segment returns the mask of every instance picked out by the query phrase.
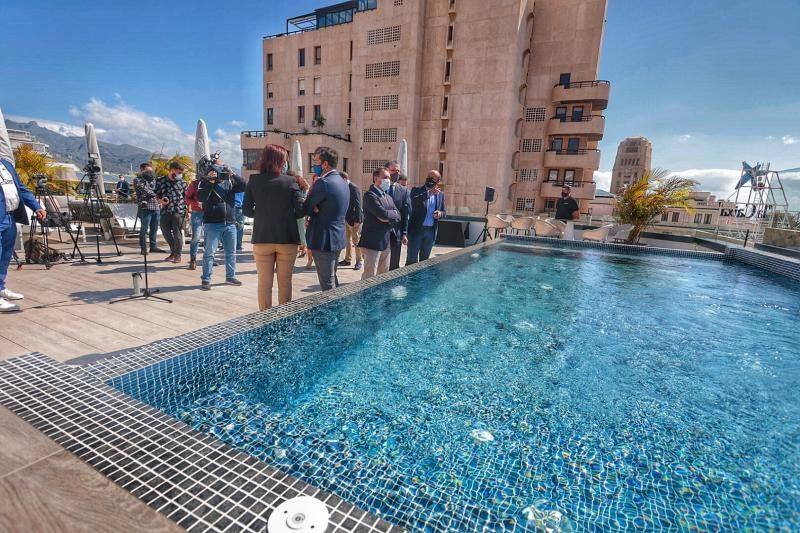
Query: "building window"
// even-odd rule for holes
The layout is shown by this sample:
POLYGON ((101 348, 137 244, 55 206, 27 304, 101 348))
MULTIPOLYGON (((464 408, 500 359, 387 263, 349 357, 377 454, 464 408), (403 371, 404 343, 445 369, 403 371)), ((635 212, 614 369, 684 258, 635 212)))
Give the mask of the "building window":
POLYGON ((538 168, 524 168, 519 171, 517 178, 517 182, 533 182, 537 180, 538 176, 538 168))
POLYGON ((348 158, 343 158, 343 168, 341 169, 345 172, 348 172, 348 158))
POLYGON ((267 83, 266 88, 267 98, 273 98, 273 85, 270 81, 270 83, 267 83))
POLYGON ((403 0, 394 0, 394 6, 397 7, 402 6, 403 4, 403 0))
POLYGON ((262 151, 257 149, 244 149, 244 163, 245 167, 249 170, 256 170, 259 158, 262 151))
POLYGON ((560 106, 556 108, 555 115, 556 118, 560 119, 561 122, 564 122, 566 118, 567 108, 566 106, 560 106))
POLYGON ((366 64, 365 78, 369 79, 385 77, 399 76, 400 72, 400 63, 399 59, 394 61, 390 61, 377 63, 372 63, 366 64))
POLYGON ((322 60, 321 46, 315 46, 314 49, 314 64, 316 65, 320 65, 322 60))
POLYGON ((447 38, 447 45, 446 43, 447 48, 451 48, 453 47, 454 35, 454 24, 450 23, 448 27, 447 38))
POLYGON ((349 89, 348 87, 349 92, 352 92, 352 73, 350 73, 349 76, 349 89))
POLYGON ((299 78, 298 81, 297 85, 298 89, 298 96, 304 96, 305 94, 305 89, 304 78, 299 78))
POLYGON ((547 181, 550 182, 557 182, 559 177, 559 173, 558 169, 550 169, 549 171, 548 169, 548 174, 547 181))
POLYGON ((267 70, 272 72, 273 68, 273 55, 272 53, 268 53, 266 57, 267 70))
POLYGON ((661 216, 661 220, 662 222, 666 222, 668 219, 668 214, 667 212, 663 212, 661 216))
POLYGON ((523 139, 522 144, 522 152, 529 152, 527 153, 536 152, 541 152, 542 146, 542 139, 523 139))
POLYGON ((583 116, 584 108, 583 106, 573 106, 572 111, 572 116, 571 118, 572 122, 579 122, 583 120, 583 116))
POLYGON ((672 213, 672 222, 675 223, 679 222, 680 212, 676 212, 678 211, 672 213))
POLYGON ((452 62, 451 60, 447 60, 446 63, 444 79, 444 83, 450 83, 451 78, 452 62))
POLYGON ((440 134, 440 151, 446 150, 447 129, 443 128, 442 127, 440 134))
POLYGON ((638 145, 636 144, 629 144, 628 146, 627 144, 626 151, 628 153, 637 153, 638 151, 638 145))
POLYGON ((701 224, 702 222, 703 215, 701 214, 695 214, 694 219, 694 223, 697 224, 701 224))
POLYGON ((383 143, 387 143, 396 142, 397 138, 397 128, 365 128, 363 131, 363 142, 366 143, 378 142, 383 143))
POLYGON ((352 62, 353 58, 353 42, 354 41, 350 40, 349 53, 350 59, 352 62))
POLYGON ((544 121, 545 115, 545 107, 537 107, 535 108, 526 108, 525 115, 525 122, 537 122, 544 121))
POLYGON ((369 30, 367 36, 367 45, 372 45, 399 41, 401 34, 401 26, 398 25, 389 27, 369 30))
POLYGON ((551 139, 550 148, 550 150, 557 151, 555 152, 559 152, 562 150, 563 146, 563 138, 556 137, 551 139))
POLYGON ((301 123, 305 123, 305 106, 298 106, 298 123, 303 124, 301 123))
POLYGON ((571 73, 561 73, 559 77, 559 85, 567 87, 570 83, 571 77, 571 73))
POLYGON ((449 96, 445 95, 444 97, 443 95, 442 106, 442 115, 441 113, 442 118, 444 118, 448 116, 449 109, 449 96))
POLYGON ((449 9, 450 11, 454 11, 455 10, 456 0, 449 0, 449 9))
POLYGON ((708 225, 712 224, 712 215, 710 214, 705 214, 704 217, 704 224, 708 225))
POLYGON ((366 96, 364 102, 364 111, 388 110, 393 109, 398 109, 399 105, 399 95, 384 95, 382 96, 366 96))
POLYGON ((273 108, 267 108, 267 112, 266 116, 267 120, 267 125, 273 125, 274 123, 274 113, 273 108))
POLYGON ((304 67, 305 65, 305 48, 302 48, 298 50, 298 66, 300 67, 304 67))
POLYGON ((373 160, 369 159, 362 161, 362 173, 371 175, 373 171, 384 167, 386 160, 373 160))
POLYGON ((535 200, 531 198, 516 198, 515 207, 515 211, 530 212, 534 212, 534 206, 535 200))
POLYGON ((438 171, 441 177, 443 178, 445 173, 445 162, 441 160, 438 163, 438 171))
POLYGON ((555 209, 556 200, 545 200, 545 210, 550 211, 555 209))
POLYGON ((564 183, 566 184, 570 184, 570 185, 574 184, 575 174, 575 170, 573 169, 565 169, 564 172, 564 183))
POLYGON ((314 78, 313 79, 313 94, 317 95, 321 94, 321 79, 320 77, 316 77, 314 78))
POLYGON ((348 102, 348 112, 347 123, 348 127, 351 123, 352 119, 352 102, 348 102))
POLYGON ((317 123, 322 115, 321 109, 321 105, 315 105, 313 106, 314 118, 314 122, 317 123))

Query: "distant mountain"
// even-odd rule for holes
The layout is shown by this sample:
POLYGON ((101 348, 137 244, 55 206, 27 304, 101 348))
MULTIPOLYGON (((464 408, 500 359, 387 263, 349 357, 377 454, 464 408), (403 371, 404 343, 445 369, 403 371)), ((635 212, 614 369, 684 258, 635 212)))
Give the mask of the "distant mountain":
MULTIPOLYGON (((6 120, 6 128, 28 131, 40 141, 49 145, 50 155, 57 161, 74 164, 80 168, 84 166, 87 160, 86 142, 84 137, 66 136, 40 126, 34 121, 24 123, 6 120)), ((132 166, 135 172, 140 163, 149 159, 153 152, 127 144, 118 145, 99 141, 100 152, 104 171, 115 173, 129 173, 132 166)))

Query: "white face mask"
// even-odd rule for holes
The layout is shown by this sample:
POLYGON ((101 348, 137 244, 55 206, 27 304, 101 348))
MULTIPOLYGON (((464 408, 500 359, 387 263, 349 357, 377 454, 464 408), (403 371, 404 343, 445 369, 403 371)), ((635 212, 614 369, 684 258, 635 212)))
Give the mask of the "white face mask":
POLYGON ((183 178, 183 174, 176 174, 175 177, 176 180, 182 180, 183 178))
POLYGON ((382 180, 380 185, 380 189, 385 192, 388 191, 391 185, 391 180, 387 178, 382 180))

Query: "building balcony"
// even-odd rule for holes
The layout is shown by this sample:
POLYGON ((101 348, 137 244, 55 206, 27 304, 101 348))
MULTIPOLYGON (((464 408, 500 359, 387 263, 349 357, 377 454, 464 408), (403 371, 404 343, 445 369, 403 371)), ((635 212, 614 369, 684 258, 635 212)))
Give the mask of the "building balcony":
POLYGON ((602 80, 587 81, 575 82, 564 85, 555 85, 553 92, 553 101, 557 103, 590 102, 594 109, 603 110, 607 108, 610 91, 610 82, 602 80))
POLYGON ((571 187, 571 193, 572 197, 578 200, 593 200, 595 196, 596 186, 595 182, 566 182, 562 181, 546 181, 542 182, 539 192, 541 197, 546 198, 557 198, 561 197, 561 189, 565 184, 571 187))
POLYGON ((602 115, 589 115, 591 116, 575 117, 568 116, 562 117, 557 116, 550 119, 547 135, 572 136, 587 136, 590 141, 600 141, 603 137, 605 126, 605 117, 602 115))
POLYGON ((546 150, 544 160, 544 166, 551 168, 577 168, 596 170, 599 168, 600 156, 599 150, 593 149, 578 149, 576 150, 546 150))

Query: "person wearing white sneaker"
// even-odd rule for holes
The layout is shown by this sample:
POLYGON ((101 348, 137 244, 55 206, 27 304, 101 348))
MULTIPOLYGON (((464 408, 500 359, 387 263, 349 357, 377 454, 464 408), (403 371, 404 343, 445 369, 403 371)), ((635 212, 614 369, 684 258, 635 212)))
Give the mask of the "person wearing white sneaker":
POLYGON ((4 152, 0 152, 0 312, 9 312, 19 310, 19 306, 9 301, 22 299, 22 295, 8 290, 5 285, 9 265, 13 255, 17 232, 16 223, 28 224, 27 214, 25 210, 26 206, 36 213, 37 219, 44 220, 46 213, 29 190, 23 185, 18 176, 9 155, 4 152))

